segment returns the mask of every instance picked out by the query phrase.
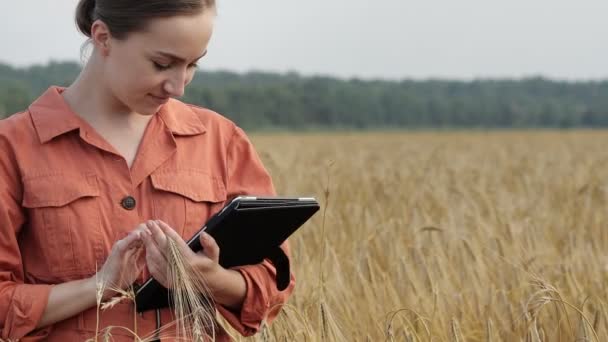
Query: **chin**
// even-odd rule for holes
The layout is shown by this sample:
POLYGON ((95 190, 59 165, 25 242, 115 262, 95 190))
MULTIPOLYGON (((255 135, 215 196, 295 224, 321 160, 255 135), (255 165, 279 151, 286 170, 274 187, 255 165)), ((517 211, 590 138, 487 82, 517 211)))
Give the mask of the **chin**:
POLYGON ((162 105, 152 105, 146 104, 148 105, 141 105, 133 107, 133 111, 141 115, 146 116, 150 116, 155 114, 161 109, 162 105))

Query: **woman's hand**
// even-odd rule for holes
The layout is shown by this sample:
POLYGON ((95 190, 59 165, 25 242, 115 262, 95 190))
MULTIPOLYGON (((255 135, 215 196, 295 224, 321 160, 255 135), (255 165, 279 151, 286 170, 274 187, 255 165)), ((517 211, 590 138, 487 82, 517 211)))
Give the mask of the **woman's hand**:
POLYGON ((211 280, 215 278, 217 274, 224 270, 219 264, 219 256, 220 250, 214 239, 206 233, 200 234, 200 241, 203 248, 202 252, 194 253, 177 232, 164 222, 159 220, 152 220, 146 222, 147 229, 143 235, 143 239, 146 250, 146 262, 151 275, 161 284, 167 288, 174 287, 170 278, 168 265, 170 258, 169 239, 172 239, 176 244, 178 250, 185 260, 186 264, 196 268, 202 277, 206 280, 211 280))
POLYGON ((223 305, 235 311, 240 310, 247 293, 247 284, 242 274, 236 270, 226 269, 219 265, 220 248, 210 235, 203 232, 200 236, 200 240, 203 250, 195 253, 172 228, 162 221, 147 221, 148 230, 142 235, 146 250, 146 262, 151 275, 165 287, 172 288, 171 279, 169 279, 168 265, 169 239, 174 240, 181 255, 185 258, 185 262, 196 270, 196 275, 203 278, 208 287, 215 302, 223 305))
MULTIPOLYGON (((144 236, 145 225, 142 224, 124 238, 115 243, 105 263, 96 275, 96 282, 103 284, 103 289, 125 289, 135 281, 143 269, 145 264, 142 236, 144 236)), ((104 299, 111 297, 112 293, 104 290, 104 299)))

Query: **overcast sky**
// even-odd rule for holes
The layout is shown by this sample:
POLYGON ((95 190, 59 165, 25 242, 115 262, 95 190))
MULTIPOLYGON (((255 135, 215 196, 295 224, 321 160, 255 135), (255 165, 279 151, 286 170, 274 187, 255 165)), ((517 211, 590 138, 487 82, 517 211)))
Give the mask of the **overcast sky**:
MULTIPOLYGON (((373 0, 246 0, 219 0, 219 17, 208 55, 200 67, 211 70, 224 69, 236 71, 259 70, 284 72, 293 70, 306 75, 319 74, 347 77, 401 79, 406 78, 452 78, 456 79, 518 77, 537 75, 558 79, 608 79, 608 0, 373 0)), ((38 0, 18 1, 0 0, 0 61, 20 66, 56 60, 77 60, 84 37, 77 33, 72 15, 78 0, 38 0)))

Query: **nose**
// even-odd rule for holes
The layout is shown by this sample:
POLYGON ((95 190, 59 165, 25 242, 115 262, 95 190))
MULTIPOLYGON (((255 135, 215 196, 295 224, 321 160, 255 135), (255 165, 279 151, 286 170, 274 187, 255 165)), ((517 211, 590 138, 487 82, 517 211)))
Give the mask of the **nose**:
POLYGON ((185 91, 185 87, 187 83, 187 76, 184 72, 178 71, 165 81, 163 85, 164 91, 172 97, 179 97, 183 96, 185 91))

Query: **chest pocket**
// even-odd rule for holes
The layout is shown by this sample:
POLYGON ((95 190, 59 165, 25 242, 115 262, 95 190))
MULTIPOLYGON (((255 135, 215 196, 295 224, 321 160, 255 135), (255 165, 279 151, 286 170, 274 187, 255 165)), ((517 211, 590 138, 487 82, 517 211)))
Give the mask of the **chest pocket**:
POLYGON ((197 232, 212 215, 221 209, 226 200, 227 194, 225 187, 221 179, 214 177, 204 171, 189 169, 179 170, 161 170, 151 174, 151 181, 154 189, 153 196, 153 211, 154 219, 159 219, 167 223, 172 227, 187 241, 197 232))
POLYGON ((99 242, 100 210, 99 200, 100 192, 96 174, 82 175, 52 174, 23 180, 24 192, 22 205, 28 209, 29 231, 33 246, 43 253, 45 260, 34 260, 38 263, 45 266, 55 280, 66 280, 94 272, 95 266, 95 243, 99 242))

